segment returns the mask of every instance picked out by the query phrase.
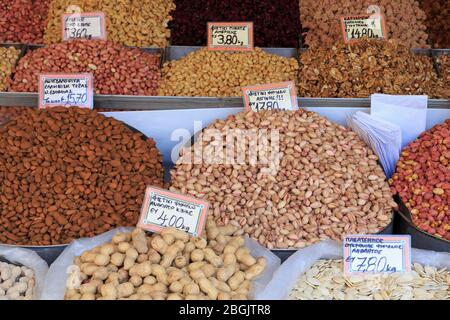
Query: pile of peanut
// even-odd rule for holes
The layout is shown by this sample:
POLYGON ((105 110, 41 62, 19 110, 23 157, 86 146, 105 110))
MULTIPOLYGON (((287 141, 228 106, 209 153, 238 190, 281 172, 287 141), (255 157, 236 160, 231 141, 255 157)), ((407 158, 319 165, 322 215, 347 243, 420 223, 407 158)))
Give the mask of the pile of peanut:
POLYGON ((46 44, 56 43, 61 41, 62 36, 61 32, 62 14, 67 13, 96 12, 100 11, 105 13, 106 19, 107 38, 113 42, 129 46, 146 47, 158 47, 162 48, 167 46, 170 35, 168 24, 172 19, 170 12, 175 9, 175 5, 172 0, 148 0, 132 1, 110 0, 106 1, 96 0, 53 0, 49 8, 48 21, 45 31, 44 40, 46 44))
POLYGON ((363 234, 378 233, 390 223, 395 205, 385 176, 376 156, 355 133, 333 123, 313 112, 299 111, 279 111, 243 112, 230 116, 225 120, 218 120, 205 129, 193 146, 184 150, 171 173, 171 190, 208 200, 211 205, 210 211, 218 225, 234 225, 244 233, 270 249, 300 248, 325 239, 340 239, 347 234, 363 234), (267 146, 276 152, 261 153, 253 164, 250 159, 252 153, 267 146), (228 140, 233 141, 233 134, 237 140, 234 150, 221 147, 221 142, 225 146, 228 140), (256 132, 262 136, 265 129, 270 141, 265 141, 246 132, 256 132), (210 134, 219 132, 220 136, 210 134))
POLYGON ((251 52, 234 52, 212 51, 203 48, 188 55, 177 61, 171 61, 165 64, 162 71, 163 77, 159 90, 159 95, 166 96, 202 96, 215 97, 242 96, 241 87, 251 85, 297 80, 298 64, 296 59, 283 57, 273 54, 269 54, 258 48, 251 52))
POLYGON ((0 47, 0 91, 6 91, 10 78, 20 54, 20 50, 13 47, 0 47))
POLYGON ((143 51, 136 48, 132 49, 111 42, 90 40, 77 40, 51 45, 28 52, 18 63, 11 86, 8 90, 19 92, 38 92, 39 74, 46 73, 92 73, 94 77, 95 94, 141 95, 156 95, 160 74, 160 55, 143 51))
POLYGON ((140 229, 136 229, 131 233, 117 233, 110 242, 85 252, 73 262, 81 272, 74 272, 69 275, 65 296, 66 300, 114 300, 118 299, 141 300, 213 300, 246 299, 250 298, 253 280, 265 270, 266 260, 262 257, 255 259, 244 245, 244 238, 239 236, 231 236, 235 230, 232 226, 218 227, 211 221, 208 221, 206 230, 207 235, 202 237, 192 237, 181 231, 174 229, 165 229, 159 234, 147 235, 140 229))
POLYGON ((424 48, 428 47, 427 41, 428 37, 425 24, 426 15, 419 6, 418 2, 414 0, 380 0, 376 1, 368 0, 323 0, 319 1, 311 0, 300 0, 300 18, 304 32, 303 37, 305 44, 310 47, 330 47, 337 41, 343 42, 343 38, 340 23, 340 16, 357 15, 375 12, 375 10, 370 10, 375 4, 379 9, 381 14, 385 15, 386 27, 389 39, 395 39, 409 48, 424 48))
POLYGON ((42 44, 44 31, 49 5, 52 0, 2 0, 0 3, 0 43, 11 42, 15 43, 38 44, 42 44))
POLYGON ((22 267, 12 264, 5 262, 0 262, 0 300, 29 300, 33 299, 35 284, 35 279, 33 270, 27 267, 23 266, 22 267))
POLYGON ((162 157, 153 140, 133 131, 122 123, 112 118, 108 118, 88 109, 56 107, 48 109, 27 109, 20 115, 0 127, 0 243, 20 245, 49 245, 64 244, 81 237, 91 237, 105 232, 118 226, 131 226, 137 223, 145 191, 147 185, 163 186, 163 174, 162 157))
POLYGON ((392 185, 393 189, 400 197, 410 211, 412 220, 415 225, 422 230, 435 236, 443 239, 450 240, 450 118, 443 123, 435 126, 431 129, 425 132, 403 150, 400 158, 397 164, 396 172, 392 179, 392 185))
POLYGON ((417 95, 425 94, 434 97, 446 98, 450 97, 449 87, 441 89, 441 84, 430 57, 414 54, 406 47, 393 40, 385 41, 363 40, 357 44, 347 45, 341 42, 328 49, 324 48, 310 49, 300 54, 299 90, 303 96, 312 97, 363 98, 375 93, 417 95))

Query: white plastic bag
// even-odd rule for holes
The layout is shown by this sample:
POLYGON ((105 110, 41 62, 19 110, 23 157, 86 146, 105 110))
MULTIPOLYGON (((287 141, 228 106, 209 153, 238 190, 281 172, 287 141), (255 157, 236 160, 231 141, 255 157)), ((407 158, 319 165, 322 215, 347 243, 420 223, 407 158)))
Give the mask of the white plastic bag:
MULTIPOLYGON (((258 300, 281 300, 286 299, 291 291, 295 286, 300 276, 313 266, 314 263, 321 259, 342 259, 343 255, 343 248, 341 243, 327 240, 299 250, 286 260, 274 274, 272 279, 265 289, 257 293, 255 297, 258 300)), ((412 249, 411 256, 412 263, 416 262, 424 265, 450 269, 450 253, 444 253, 418 249, 412 249)))
MULTIPOLYGON (((42 296, 42 300, 60 300, 64 299, 69 268, 72 266, 75 258, 84 252, 102 244, 110 242, 115 234, 122 232, 131 232, 133 228, 118 228, 98 236, 91 238, 86 238, 73 241, 54 262, 48 271, 42 296)), ((252 255, 256 257, 264 256, 267 260, 267 264, 265 272, 253 282, 253 292, 257 292, 262 291, 272 278, 273 273, 278 269, 281 263, 280 259, 269 250, 264 248, 255 241, 251 239, 246 238, 245 245, 249 248, 252 255)))
POLYGON ((0 245, 0 258, 10 263, 26 266, 34 271, 35 281, 34 295, 33 300, 39 300, 43 289, 46 275, 49 268, 47 264, 38 254, 31 250, 18 247, 10 246, 0 245))

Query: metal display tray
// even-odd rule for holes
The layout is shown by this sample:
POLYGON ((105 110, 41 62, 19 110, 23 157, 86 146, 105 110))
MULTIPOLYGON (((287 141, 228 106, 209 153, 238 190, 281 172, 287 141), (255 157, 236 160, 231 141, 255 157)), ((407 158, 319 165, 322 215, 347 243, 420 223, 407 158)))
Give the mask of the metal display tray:
POLYGON ((411 214, 409 210, 399 196, 396 196, 395 199, 399 206, 397 218, 395 222, 394 229, 396 233, 401 234, 407 234, 411 235, 411 239, 412 247, 421 249, 430 250, 441 252, 450 252, 450 241, 443 239, 438 238, 426 232, 421 230, 415 226, 411 219, 411 214))

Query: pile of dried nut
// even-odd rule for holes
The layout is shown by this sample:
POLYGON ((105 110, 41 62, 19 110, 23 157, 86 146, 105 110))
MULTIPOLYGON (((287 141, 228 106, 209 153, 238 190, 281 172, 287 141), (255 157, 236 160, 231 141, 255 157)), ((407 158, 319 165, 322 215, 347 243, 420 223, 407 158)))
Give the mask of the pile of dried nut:
POLYGON ((215 97, 242 96, 241 86, 297 80, 298 64, 297 59, 284 57, 264 52, 260 47, 251 52, 234 52, 210 51, 204 48, 191 53, 177 61, 171 61, 165 64, 162 71, 163 76, 158 95, 169 96, 210 96, 215 97))
POLYGON ((392 210, 395 206, 386 178, 376 156, 355 133, 333 123, 313 112, 299 111, 280 111, 243 112, 215 122, 204 131, 193 146, 184 150, 171 174, 171 190, 208 200, 211 205, 211 213, 218 225, 233 225, 268 248, 300 248, 324 239, 339 239, 346 234, 361 234, 376 233, 383 229, 392 221, 392 210), (253 157, 256 151, 259 158, 253 157))
POLYGON ((24 112, 26 112, 27 108, 25 107, 4 107, 0 106, 0 126, 4 124, 11 119, 23 113, 24 112))
POLYGON ((147 235, 140 229, 136 229, 131 233, 121 233, 114 236, 111 243, 107 243, 85 252, 81 256, 76 258, 74 262, 81 272, 74 272, 68 277, 65 299, 72 300, 114 300, 119 299, 142 300, 197 300, 208 299, 212 300, 247 299, 251 296, 252 282, 265 270, 266 262, 264 257, 254 258, 244 244, 244 238, 230 236, 234 231, 233 226, 218 227, 210 220, 207 225, 207 237, 190 237, 187 233, 174 229, 163 229, 159 235, 147 235), (74 285, 81 280, 82 284, 78 286, 74 285))
POLYGON ((319 260, 304 274, 299 279, 296 285, 290 293, 288 299, 293 300, 450 300, 450 273, 446 268, 438 269, 434 267, 424 266, 418 263, 414 263, 410 273, 381 274, 353 275, 348 277, 343 274, 343 260, 319 260))
POLYGON ((28 52, 19 62, 11 85, 9 90, 20 92, 36 92, 38 88, 38 78, 40 73, 93 73, 94 79, 95 93, 101 94, 146 95, 156 95, 160 76, 160 55, 147 52, 137 49, 127 48, 111 42, 88 40, 77 40, 51 45, 28 52))
POLYGON ((49 10, 48 21, 45 31, 44 40, 47 44, 60 42, 62 37, 61 32, 62 14, 67 13, 96 12, 104 12, 106 17, 107 38, 114 42, 130 46, 147 47, 158 47, 162 48, 167 46, 170 35, 168 24, 171 19, 170 12, 175 9, 175 5, 172 0, 148 0, 132 1, 110 0, 106 1, 96 0, 52 0, 49 10))
POLYGON ((23 266, 22 267, 12 264, 4 262, 0 262, 0 300, 29 300, 33 299, 35 284, 35 279, 33 270, 27 267, 23 266))
POLYGON ((420 5, 426 15, 426 20, 425 22, 429 36, 429 41, 431 45, 435 48, 450 48, 450 25, 448 22, 450 19, 450 6, 448 0, 419 0, 420 5))
MULTIPOLYGON (((348 98, 367 97, 374 93, 419 95, 426 94, 432 97, 439 95, 438 87, 438 77, 430 57, 412 54, 409 49, 395 41, 391 40, 385 42, 363 40, 359 43, 350 46, 343 43, 338 43, 330 49, 320 48, 307 50, 300 55, 299 89, 302 96, 311 97, 343 97, 348 98)), ((448 88, 441 94, 447 94, 447 98, 450 97, 450 92, 448 88)))
POLYGON ((435 126, 431 129, 425 132, 417 139, 408 145, 402 152, 398 162, 396 172, 392 178, 391 182, 393 189, 400 197, 410 211, 413 223, 426 232, 443 239, 450 240, 450 118, 443 123, 435 126))
POLYGON ((6 91, 9 81, 11 75, 14 69, 20 53, 20 50, 13 47, 0 47, 0 91, 6 91))
POLYGON ((56 107, 49 109, 29 109, 0 127, 0 243, 27 245, 51 245, 68 243, 74 239, 82 237, 90 237, 107 231, 118 226, 131 226, 137 223, 145 191, 147 185, 163 186, 163 174, 162 157, 153 140, 134 132, 122 123, 112 118, 108 118, 88 109, 56 107))
POLYGON ((0 43, 9 42, 35 44, 43 44, 43 39, 44 29, 48 11, 48 7, 51 0, 2 0, 0 3, 0 43))
POLYGON ((303 35, 304 43, 310 47, 325 47, 332 46, 337 41, 343 42, 343 38, 340 23, 340 16, 356 15, 379 12, 385 16, 386 26, 389 39, 395 39, 410 48, 424 48, 428 47, 427 41, 428 37, 425 24, 425 13, 421 10, 417 1, 411 0, 379 0, 375 2, 371 0, 323 0, 319 1, 311 0, 300 0, 300 11, 302 27, 305 32, 303 35))

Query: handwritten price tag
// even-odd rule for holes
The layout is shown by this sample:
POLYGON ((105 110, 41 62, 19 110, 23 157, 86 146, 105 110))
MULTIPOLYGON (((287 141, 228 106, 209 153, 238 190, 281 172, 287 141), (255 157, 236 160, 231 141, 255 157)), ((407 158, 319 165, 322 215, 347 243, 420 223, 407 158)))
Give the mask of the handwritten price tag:
POLYGON ((253 22, 210 22, 208 25, 208 49, 211 50, 234 51, 250 51, 254 49, 253 28, 253 22))
POLYGON ((387 39, 387 35, 384 16, 380 14, 365 14, 367 15, 345 16, 341 16, 341 26, 344 38, 344 41, 346 44, 356 42, 361 38, 378 39, 387 39))
POLYGON ((294 82, 285 82, 281 83, 242 87, 244 97, 245 109, 257 112, 263 110, 274 110, 278 109, 287 110, 297 110, 298 108, 296 88, 294 82))
POLYGON ((77 106, 92 109, 94 104, 93 101, 93 79, 92 74, 41 74, 39 80, 39 108, 43 108, 55 106, 77 106))
POLYGON ((89 39, 106 40, 105 15, 103 12, 93 12, 89 13, 64 14, 62 17, 62 27, 63 41, 78 39, 89 39))
POLYGON ((183 195, 154 187, 147 187, 139 221, 137 226, 145 230, 156 232, 160 232, 163 228, 172 227, 186 232, 194 236, 201 236, 206 220, 209 205, 208 202, 197 199, 193 197, 183 195))
POLYGON ((353 274, 374 273, 394 273, 398 272, 402 273, 411 271, 411 237, 408 235, 388 235, 384 236, 378 235, 348 235, 344 241, 344 270, 347 275, 353 274))

